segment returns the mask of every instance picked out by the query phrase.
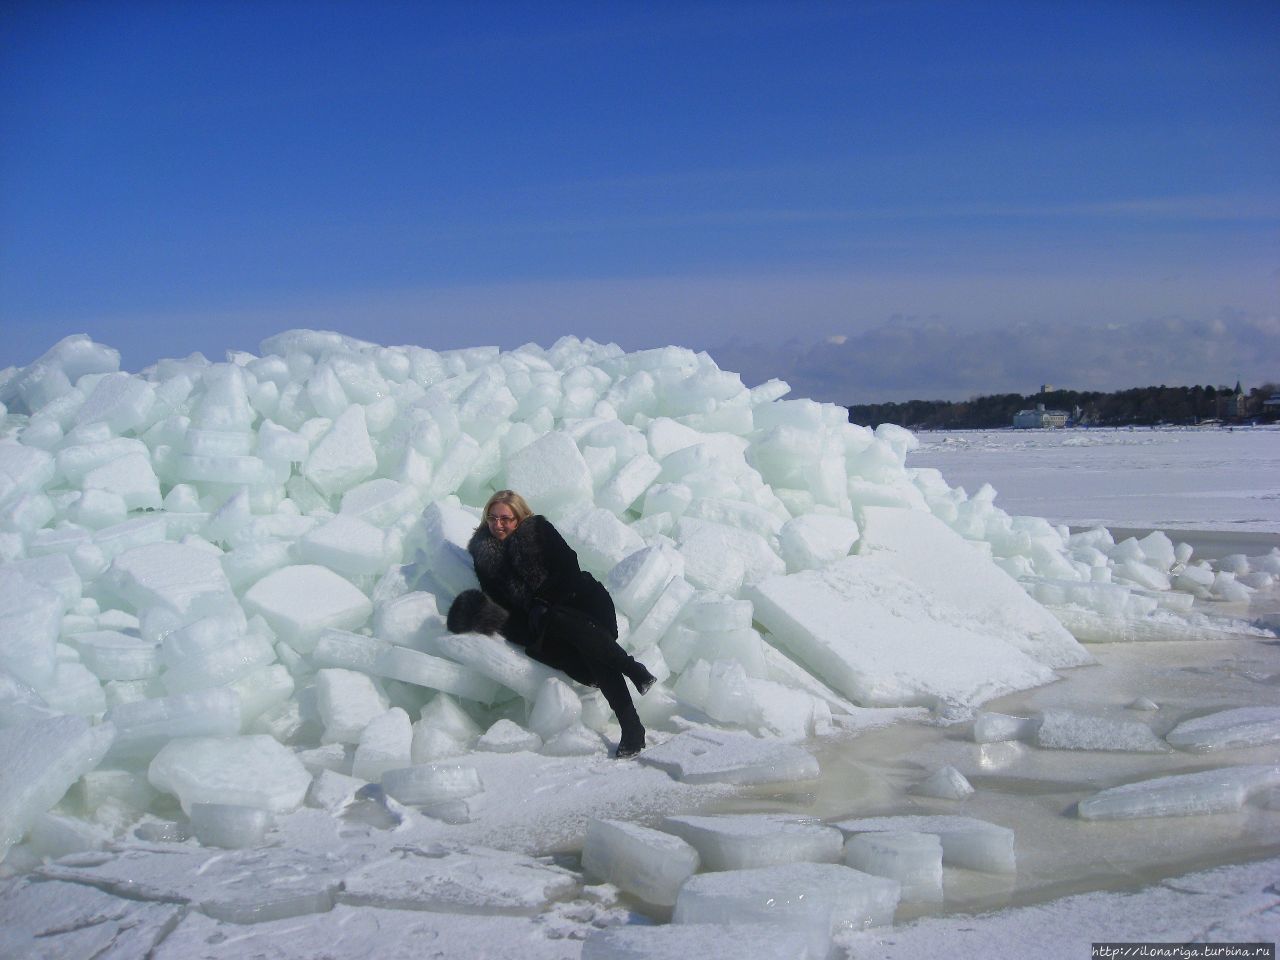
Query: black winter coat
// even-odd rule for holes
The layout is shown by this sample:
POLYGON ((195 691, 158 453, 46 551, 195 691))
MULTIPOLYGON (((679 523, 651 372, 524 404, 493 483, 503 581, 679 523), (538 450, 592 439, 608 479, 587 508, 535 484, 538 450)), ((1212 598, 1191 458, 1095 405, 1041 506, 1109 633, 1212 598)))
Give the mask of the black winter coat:
POLYGON ((468 596, 477 592, 468 591, 458 597, 449 611, 448 626, 452 632, 475 630, 501 633, 506 639, 524 647, 530 657, 562 671, 580 683, 593 684, 592 671, 574 647, 542 629, 549 609, 565 606, 585 616, 615 640, 618 635, 614 605, 604 585, 580 568, 577 555, 548 520, 537 514, 522 521, 505 540, 497 540, 482 523, 467 544, 483 596, 468 596))

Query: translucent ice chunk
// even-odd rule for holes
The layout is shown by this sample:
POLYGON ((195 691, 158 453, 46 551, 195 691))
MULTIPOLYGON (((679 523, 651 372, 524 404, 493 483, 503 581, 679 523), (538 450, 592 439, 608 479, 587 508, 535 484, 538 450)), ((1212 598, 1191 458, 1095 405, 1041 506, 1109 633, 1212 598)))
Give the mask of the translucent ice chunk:
POLYGON ((1254 746, 1280 740, 1280 708, 1268 707, 1248 707, 1222 711, 1184 721, 1166 735, 1166 742, 1181 749, 1203 751, 1254 746))
POLYGON ((1103 790, 1080 802, 1077 809, 1079 818, 1089 820, 1133 819, 1145 817, 1201 815, 1239 810, 1252 794, 1280 785, 1280 766, 1253 765, 1226 768, 1157 778, 1123 785, 1103 790))
POLYGON ((773 740, 759 739, 745 733, 700 729, 681 733, 645 751, 639 758, 640 762, 663 769, 678 780, 688 783, 712 783, 749 784, 811 780, 819 776, 818 763, 812 755, 798 746, 773 740))
POLYGON ((681 885, 699 868, 699 855, 695 849, 679 837, 636 824, 617 820, 595 819, 588 824, 582 854, 583 870, 592 878, 613 883, 620 888, 649 903, 664 906, 674 905, 681 885))
POLYGON ((243 596, 246 611, 261 614, 280 638, 288 642, 301 653, 310 653, 321 630, 329 628, 349 630, 362 625, 372 612, 372 605, 368 597, 350 582, 327 568, 315 565, 293 565, 272 572, 253 585, 243 596))
POLYGON ((849 838, 844 849, 846 865, 874 875, 892 878, 901 884, 901 899, 907 902, 940 902, 943 898, 942 844, 936 835, 906 831, 857 834, 849 838))
POLYGON ((744 869, 796 862, 819 862, 834 863, 840 861, 844 840, 839 830, 797 815, 759 814, 755 815, 691 816, 666 817, 661 824, 663 830, 681 837, 698 851, 702 869, 712 871, 744 869))
POLYGON ((1014 873, 1016 866, 1013 830, 970 817, 950 816, 905 815, 847 820, 834 824, 847 834, 890 831, 894 832, 907 831, 934 834, 941 840, 944 863, 992 873, 1014 873))
POLYGON ((919 784, 914 785, 909 791, 913 794, 951 800, 965 799, 975 792, 969 781, 954 767, 948 765, 940 768, 919 784))
POLYGON ((353 761, 352 776, 368 781, 378 781, 386 770, 407 767, 411 761, 412 729, 408 715, 401 708, 392 708, 384 714, 370 722, 361 733, 353 761))
POLYGON ((325 668, 316 673, 316 705, 319 716, 325 727, 324 742, 358 743, 360 735, 368 724, 387 711, 389 705, 385 696, 365 674, 343 669, 325 668))
POLYGON ((810 960, 826 960, 836 933, 890 924, 899 899, 900 885, 894 880, 869 875, 843 865, 802 863, 746 870, 709 873, 691 877, 679 891, 673 917, 675 923, 773 924, 805 935, 810 960))
POLYGON ((233 849, 252 847, 260 844, 273 824, 273 817, 268 811, 257 807, 217 803, 193 803, 189 813, 195 836, 202 845, 233 849))
POLYGON ((96 767, 108 749, 116 731, 109 722, 93 727, 82 717, 62 716, 29 722, 21 726, 0 729, 0 769, 5 770, 0 782, 0 858, 20 840, 37 818, 55 804, 80 776, 96 767))
POLYGON ((147 777, 158 790, 175 794, 186 811, 195 803, 223 803, 250 806, 276 813, 288 813, 300 806, 311 781, 310 775, 293 753, 272 738, 261 735, 212 738, 189 738, 172 741, 161 750, 150 764, 147 777))
POLYGON ((413 805, 432 804, 444 801, 467 798, 482 792, 484 788, 477 770, 472 766, 441 764, 418 764, 407 767, 383 772, 381 783, 386 792, 401 803, 413 805))
POLYGON ((113 758, 151 758, 172 738, 185 737, 231 736, 239 733, 241 722, 240 699, 232 689, 221 687, 121 704, 109 710, 108 717, 116 726, 117 735, 110 754, 113 758))

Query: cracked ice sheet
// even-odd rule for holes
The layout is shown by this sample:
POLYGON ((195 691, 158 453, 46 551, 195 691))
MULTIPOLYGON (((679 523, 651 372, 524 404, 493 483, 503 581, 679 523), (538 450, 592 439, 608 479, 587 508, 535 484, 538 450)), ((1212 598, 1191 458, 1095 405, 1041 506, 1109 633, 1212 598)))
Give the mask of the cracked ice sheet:
POLYGON ((841 935, 836 942, 854 957, 873 956, 883 960, 911 960, 927 956, 963 958, 1032 956, 1045 960, 1076 960, 1090 955, 1092 942, 1273 942, 1280 927, 1280 858, 1232 866, 1175 877, 1135 892, 1097 891, 1030 906, 971 916, 926 918, 891 929, 841 935))
POLYGON ((27 877, 18 878, 0 886, 0 956, 11 959, 92 957, 96 960, 130 960, 145 956, 178 923, 184 908, 176 903, 142 902, 119 898, 91 887, 55 881, 40 881, 27 877))
POLYGON ((381 960, 518 960, 578 960, 582 943, 574 939, 553 939, 556 930, 532 919, 497 916, 473 916, 338 905, 329 913, 276 921, 245 927, 221 923, 199 914, 189 915, 152 955, 153 960, 242 960, 247 956, 262 960, 314 960, 374 956, 381 960))

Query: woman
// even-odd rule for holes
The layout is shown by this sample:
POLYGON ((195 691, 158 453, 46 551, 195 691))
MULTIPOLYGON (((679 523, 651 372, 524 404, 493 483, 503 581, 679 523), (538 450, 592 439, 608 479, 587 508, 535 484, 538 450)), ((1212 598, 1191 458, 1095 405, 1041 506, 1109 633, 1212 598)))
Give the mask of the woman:
POLYGON ((497 634, 522 647, 531 658, 562 671, 578 682, 599 688, 618 719, 622 733, 615 757, 632 757, 645 747, 645 732, 623 678, 630 679, 642 696, 656 679, 617 643, 617 623, 613 602, 602 584, 579 566, 577 556, 546 518, 534 514, 520 494, 503 489, 487 500, 482 519, 468 545, 481 590, 466 590, 456 598, 448 613, 448 628, 455 633, 474 631, 497 634))

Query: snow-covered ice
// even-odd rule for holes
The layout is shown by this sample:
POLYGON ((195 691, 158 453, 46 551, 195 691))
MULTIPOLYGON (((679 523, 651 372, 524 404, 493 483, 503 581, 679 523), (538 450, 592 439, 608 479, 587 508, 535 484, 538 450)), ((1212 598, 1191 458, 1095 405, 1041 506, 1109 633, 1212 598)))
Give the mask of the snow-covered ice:
MULTIPOLYGON (((216 363, 195 355, 127 375, 109 348, 72 336, 27 368, 0 372, 0 870, 4 955, 313 956, 320 952, 548 957, 717 956, 726 921, 736 956, 826 956, 897 920, 907 938, 931 936, 930 912, 997 908, 1280 852, 1277 846, 1274 596, 1280 560, 1267 526, 1199 557, 1197 500, 1132 484, 1135 496, 1186 506, 1193 522, 1121 533, 1137 514, 1101 515, 1112 528, 1076 529, 1005 511, 995 490, 916 464, 937 438, 849 424, 841 407, 792 398, 778 381, 751 388, 701 354, 675 347, 638 352, 566 338, 546 349, 384 347, 317 331, 291 331, 216 363), (620 639, 660 681, 639 703, 651 746, 630 764, 607 758, 618 733, 603 699, 492 636, 447 633, 441 613, 474 580, 465 546, 489 491, 513 485, 549 516, 618 601, 620 639), (782 926, 760 923, 760 898, 772 899, 782 926), (1181 815, 1177 839, 1157 824, 1181 815)), ((1225 437, 1099 434, 985 439, 1004 469, 1056 446, 1104 473, 1109 450, 1170 460, 1203 444, 1226 447, 1267 476, 1278 431, 1225 437)), ((1263 904, 1232 932, 1265 931, 1269 903, 1243 879, 1239 899, 1263 904)), ((1010 909, 975 922, 981 930, 1039 922, 1010 909)), ((1168 887, 1130 896, 1160 904, 1168 887)))

